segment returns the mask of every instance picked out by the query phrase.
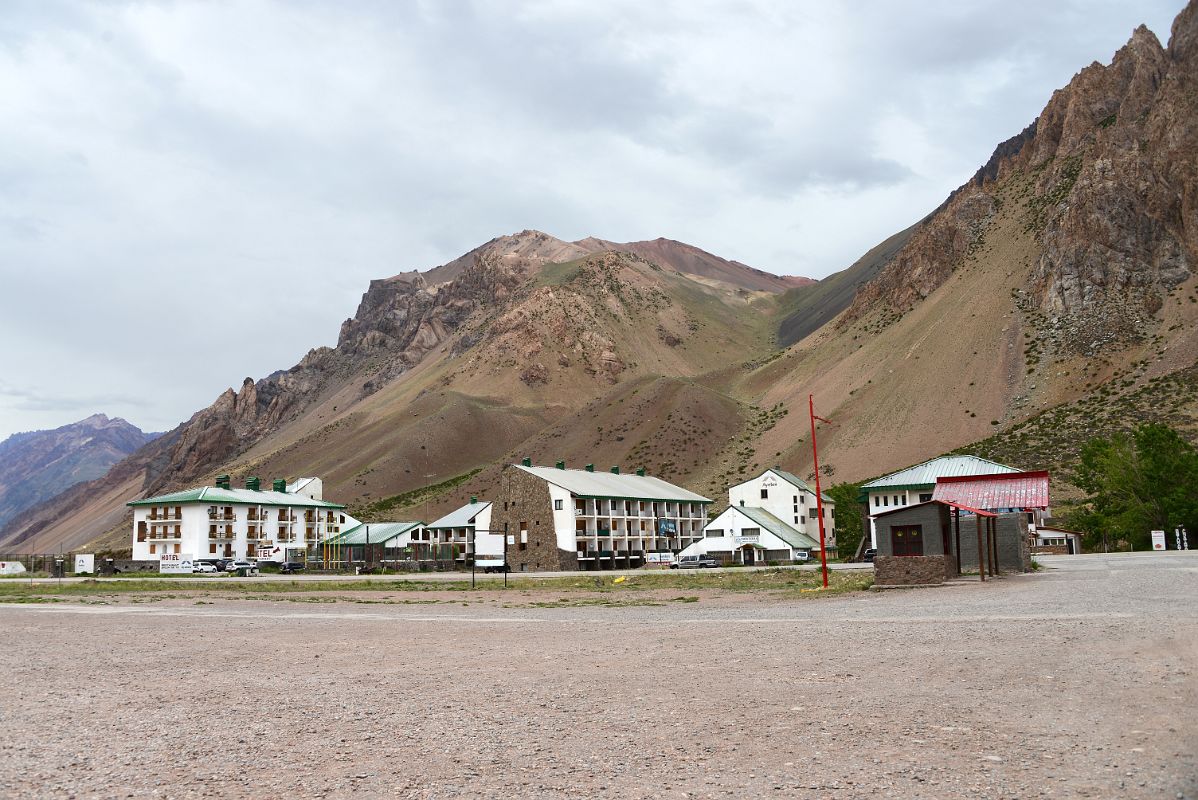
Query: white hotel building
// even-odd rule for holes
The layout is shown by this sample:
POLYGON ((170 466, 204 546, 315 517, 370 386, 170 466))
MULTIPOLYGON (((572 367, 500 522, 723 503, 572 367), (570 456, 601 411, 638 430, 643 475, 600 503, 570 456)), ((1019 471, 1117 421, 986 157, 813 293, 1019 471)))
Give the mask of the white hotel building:
POLYGON ((228 476, 220 476, 216 486, 207 486, 130 502, 133 512, 133 560, 157 560, 162 554, 185 554, 197 560, 244 559, 281 562, 306 560, 309 551, 324 540, 339 533, 342 527, 359 524, 344 513, 345 506, 320 499, 322 488, 319 479, 304 478, 289 486, 281 479, 274 482, 271 490, 262 491, 257 478, 248 478, 244 489, 229 488, 228 476))

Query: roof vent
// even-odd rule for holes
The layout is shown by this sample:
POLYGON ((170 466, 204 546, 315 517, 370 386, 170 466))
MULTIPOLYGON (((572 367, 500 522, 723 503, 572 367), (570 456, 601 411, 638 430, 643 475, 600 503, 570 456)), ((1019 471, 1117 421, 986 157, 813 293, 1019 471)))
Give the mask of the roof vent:
POLYGON ((556 468, 560 470, 564 470, 565 468, 565 462, 560 460, 555 463, 556 468))
POLYGON ((594 465, 592 464, 586 464, 584 469, 588 472, 594 472, 594 465))
POLYGON ((216 487, 226 489, 230 489, 230 477, 228 474, 224 474, 217 477, 216 482, 216 487))
POLYGON ((521 462, 524 467, 531 467, 532 465, 531 458, 525 457, 521 462))
POLYGON ((281 493, 286 493, 286 479, 274 479, 272 482, 273 491, 281 493))
POLYGON ((611 468, 611 473, 616 474, 620 474, 620 467, 617 465, 613 465, 611 468))
POLYGON ((636 475, 642 477, 646 476, 646 471, 644 467, 641 467, 636 470, 636 475))
POLYGON ((246 477, 245 484, 245 489, 253 491, 260 491, 260 480, 257 476, 246 477))
POLYGON ((471 496, 470 499, 470 503, 475 505, 478 501, 477 496, 471 496))

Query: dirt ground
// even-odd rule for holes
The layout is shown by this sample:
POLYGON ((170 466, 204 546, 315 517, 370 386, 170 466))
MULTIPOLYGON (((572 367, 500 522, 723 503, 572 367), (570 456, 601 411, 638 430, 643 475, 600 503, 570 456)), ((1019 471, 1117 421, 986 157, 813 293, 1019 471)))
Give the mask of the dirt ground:
POLYGON ((713 592, 669 593, 607 607, 553 591, 498 597, 458 592, 439 596, 237 599, 222 597, 127 598, 0 606, 0 797, 101 797, 597 797, 1198 798, 1198 554, 1046 558, 1054 567, 1040 574, 934 589, 794 597, 713 592))

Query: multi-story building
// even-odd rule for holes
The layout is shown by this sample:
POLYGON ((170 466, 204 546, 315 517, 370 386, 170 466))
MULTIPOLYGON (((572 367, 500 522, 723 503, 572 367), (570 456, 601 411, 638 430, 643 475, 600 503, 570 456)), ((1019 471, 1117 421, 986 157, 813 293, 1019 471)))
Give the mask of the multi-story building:
POLYGON ((285 481, 275 480, 271 490, 262 490, 258 478, 248 478, 244 489, 231 489, 228 476, 220 476, 216 484, 129 502, 133 512, 133 560, 153 560, 166 553, 185 554, 197 559, 253 559, 269 561, 303 561, 319 543, 339 532, 344 524, 358 524, 344 513, 345 506, 309 496, 289 492, 285 481))
POLYGON ((506 561, 513 571, 633 568, 671 556, 703 537, 710 499, 639 471, 634 474, 622 474, 617 466, 609 472, 595 472, 591 464, 582 470, 567 469, 562 461, 554 467, 533 466, 528 458, 522 464, 506 466, 501 476, 500 489, 492 502, 490 530, 506 538, 506 561))
MULTIPOLYGON (((729 488, 729 505, 748 508, 757 507, 767 512, 807 538, 818 543, 820 539, 819 512, 815 490, 800 478, 777 467, 773 467, 764 471, 761 475, 729 488)), ((821 497, 823 515, 824 539, 829 555, 835 555, 836 549, 835 503, 825 492, 821 497)))
POLYGON ((473 554, 477 552, 482 559, 503 558, 503 539, 501 534, 493 533, 490 528, 492 502, 479 500, 472 496, 469 503, 426 525, 412 545, 414 560, 453 560, 462 566, 469 566, 473 554))

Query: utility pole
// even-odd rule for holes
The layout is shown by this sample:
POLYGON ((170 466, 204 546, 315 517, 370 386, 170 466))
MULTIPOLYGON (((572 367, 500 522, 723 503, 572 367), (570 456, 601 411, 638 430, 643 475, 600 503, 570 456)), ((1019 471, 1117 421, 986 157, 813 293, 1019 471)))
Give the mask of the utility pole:
POLYGON ((831 424, 827 419, 816 416, 814 410, 813 395, 809 393, 809 409, 812 440, 813 459, 815 472, 817 513, 820 537, 820 549, 822 576, 822 584, 824 588, 828 588, 828 574, 826 550, 824 516, 822 502, 822 493, 820 481, 820 470, 819 466, 815 424, 816 420, 831 424))

